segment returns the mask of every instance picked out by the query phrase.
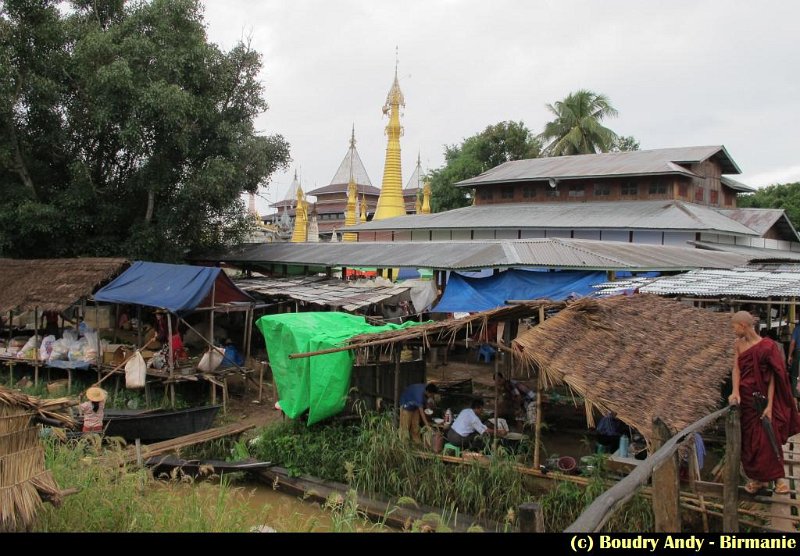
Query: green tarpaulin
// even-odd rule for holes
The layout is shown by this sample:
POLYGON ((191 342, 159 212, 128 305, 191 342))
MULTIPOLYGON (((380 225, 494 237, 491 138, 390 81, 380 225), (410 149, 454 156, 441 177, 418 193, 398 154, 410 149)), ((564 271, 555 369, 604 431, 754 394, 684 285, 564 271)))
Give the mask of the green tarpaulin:
POLYGON ((359 334, 380 332, 413 326, 420 323, 409 322, 402 325, 390 324, 379 326, 369 325, 363 317, 338 312, 311 312, 307 313, 291 313, 261 317, 255 324, 264 336, 274 379, 276 383, 282 410, 293 420, 309 410, 308 426, 341 412, 345 405, 349 388, 353 359, 352 351, 347 351, 290 360, 288 354, 319 351, 341 346, 350 338, 359 334))

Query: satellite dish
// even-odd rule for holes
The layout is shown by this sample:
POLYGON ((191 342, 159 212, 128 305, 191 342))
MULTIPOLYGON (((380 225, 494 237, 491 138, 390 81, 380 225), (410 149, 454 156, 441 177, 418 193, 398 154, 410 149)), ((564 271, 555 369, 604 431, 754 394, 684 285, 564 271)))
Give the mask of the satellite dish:
POLYGON ((554 178, 549 178, 548 181, 550 187, 552 188, 556 188, 558 184, 558 181, 554 178))

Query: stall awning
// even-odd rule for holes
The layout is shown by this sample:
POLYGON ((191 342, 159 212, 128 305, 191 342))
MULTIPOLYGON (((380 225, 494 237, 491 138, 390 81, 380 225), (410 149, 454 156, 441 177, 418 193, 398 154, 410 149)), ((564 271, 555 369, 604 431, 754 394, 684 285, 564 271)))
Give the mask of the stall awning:
POLYGON ((214 305, 235 302, 252 301, 251 297, 236 286, 220 268, 135 261, 130 268, 107 285, 94 294, 95 301, 141 305, 165 309, 175 314, 186 314, 199 307, 211 307, 212 288, 214 288, 214 305))
POLYGON ((443 297, 432 311, 449 313, 458 312, 473 312, 489 310, 505 305, 507 300, 521 300, 548 299, 556 301, 563 300, 572 293, 586 295, 592 292, 592 285, 606 281, 606 274, 601 272, 566 271, 554 272, 543 272, 519 270, 510 270, 484 278, 468 278, 455 273, 450 275, 443 297))

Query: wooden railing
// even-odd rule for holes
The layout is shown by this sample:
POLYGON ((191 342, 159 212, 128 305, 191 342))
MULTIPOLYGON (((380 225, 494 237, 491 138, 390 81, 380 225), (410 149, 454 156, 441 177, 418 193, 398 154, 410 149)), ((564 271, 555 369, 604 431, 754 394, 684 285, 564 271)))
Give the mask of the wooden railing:
POLYGON ((630 474, 598 497, 564 532, 589 533, 599 531, 620 507, 636 494, 637 489, 653 477, 653 493, 652 500, 655 522, 655 531, 660 532, 679 532, 681 527, 680 514, 680 489, 677 452, 678 446, 692 434, 705 428, 723 416, 727 416, 726 423, 726 459, 723 477, 723 530, 727 532, 738 532, 738 487, 741 438, 739 411, 737 406, 731 406, 719 410, 699 420, 672 436, 665 424, 659 419, 654 420, 655 439, 654 444, 658 449, 634 469, 630 474))

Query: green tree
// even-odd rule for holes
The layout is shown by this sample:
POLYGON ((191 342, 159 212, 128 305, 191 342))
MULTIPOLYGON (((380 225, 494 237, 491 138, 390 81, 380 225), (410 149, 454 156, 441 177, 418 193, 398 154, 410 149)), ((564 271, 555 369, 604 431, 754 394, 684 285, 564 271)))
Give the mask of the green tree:
POLYGON ((616 116, 617 112, 605 95, 582 89, 569 94, 564 100, 546 105, 549 111, 555 116, 554 120, 547 123, 539 137, 542 144, 548 145, 543 149, 546 156, 558 156, 607 152, 613 148, 618 136, 600 123, 606 118, 616 116))
POLYGON ((611 147, 610 152, 623 152, 638 151, 640 148, 640 143, 635 137, 631 136, 618 136, 611 147))
POLYGON ((134 2, 119 0, 6 0, 0 3, 0 192, 0 255, 13 256, 117 255, 160 260, 179 260, 188 250, 216 247, 239 240, 250 226, 241 198, 242 192, 254 192, 289 161, 289 146, 280 135, 260 135, 254 130, 253 119, 267 108, 258 76, 262 58, 244 41, 225 53, 207 39, 199 0, 158 0, 134 2))
POLYGON ((796 229, 800 226, 800 182, 776 184, 765 187, 751 194, 741 195, 737 198, 737 206, 745 208, 776 208, 785 210, 788 218, 796 229))
POLYGON ((507 121, 488 126, 485 130, 464 140, 460 145, 445 145, 445 165, 430 172, 429 177, 431 185, 431 206, 433 213, 466 206, 470 204, 470 190, 454 186, 456 182, 470 178, 496 166, 509 161, 539 157, 542 146, 537 139, 523 123, 507 121))

